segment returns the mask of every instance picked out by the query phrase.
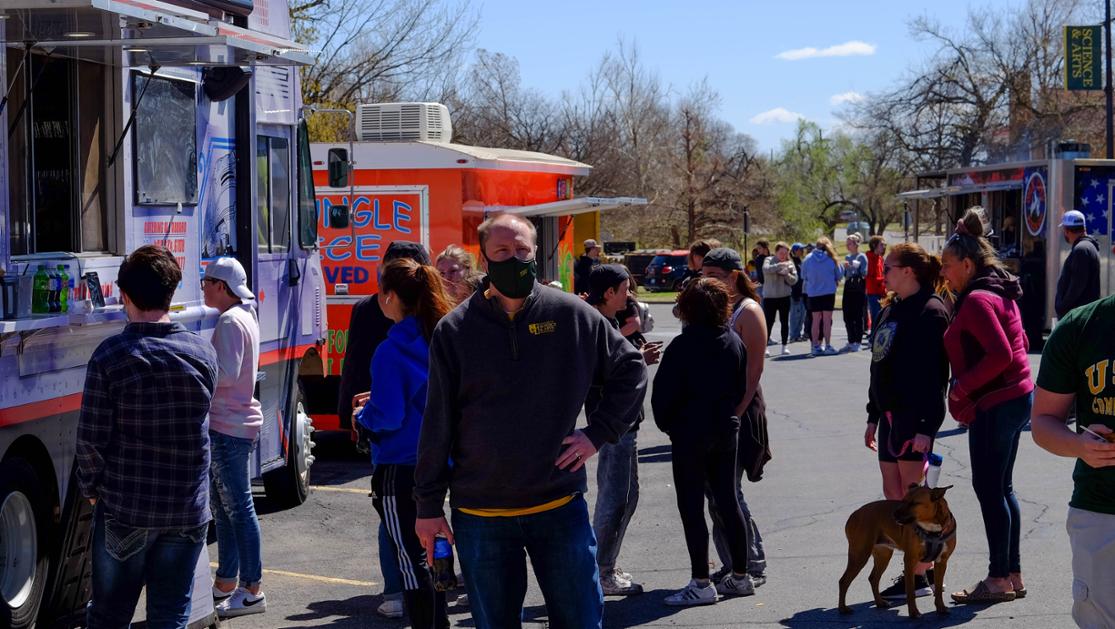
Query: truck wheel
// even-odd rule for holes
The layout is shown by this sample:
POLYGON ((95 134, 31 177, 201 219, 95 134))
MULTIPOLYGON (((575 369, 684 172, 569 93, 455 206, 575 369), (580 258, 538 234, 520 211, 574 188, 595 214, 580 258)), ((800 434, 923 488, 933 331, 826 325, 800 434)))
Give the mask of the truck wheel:
POLYGON ((22 629, 34 626, 44 594, 49 567, 48 551, 48 510, 45 498, 47 493, 34 470, 20 458, 0 464, 0 603, 0 626, 22 629))
POLYGON ((293 407, 293 414, 288 441, 285 467, 264 474, 263 478, 266 495, 281 508, 291 508, 304 503, 310 491, 310 469, 314 461, 311 436, 313 432, 312 419, 304 410, 301 393, 295 386, 296 392, 293 407))

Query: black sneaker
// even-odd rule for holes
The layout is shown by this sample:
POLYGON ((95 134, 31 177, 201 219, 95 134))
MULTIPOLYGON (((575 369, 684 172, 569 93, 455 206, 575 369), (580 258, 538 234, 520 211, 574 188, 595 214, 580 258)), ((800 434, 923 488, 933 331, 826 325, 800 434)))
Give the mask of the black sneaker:
MULTIPOLYGON (((879 593, 885 600, 905 600, 906 596, 905 579, 904 575, 900 575, 894 579, 893 584, 879 593)), ((915 575, 914 588, 915 586, 915 597, 924 597, 932 595, 932 588, 928 580, 925 575, 915 575)))

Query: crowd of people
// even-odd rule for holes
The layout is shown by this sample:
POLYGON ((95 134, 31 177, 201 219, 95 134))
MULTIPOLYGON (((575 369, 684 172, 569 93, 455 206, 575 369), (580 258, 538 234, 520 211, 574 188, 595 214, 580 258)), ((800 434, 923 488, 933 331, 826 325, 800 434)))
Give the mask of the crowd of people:
MULTIPOLYGON (((826 237, 811 245, 761 242, 750 262, 714 240, 693 243, 688 277, 674 307, 683 331, 665 347, 646 338, 651 322, 627 268, 599 262, 598 244, 588 241, 573 295, 538 282, 536 228, 524 218, 503 214, 482 222, 478 234, 485 275, 465 249, 451 245, 435 259, 418 243, 393 242, 385 252, 377 293, 354 307, 340 403, 369 441, 385 599, 378 612, 395 618, 406 614, 414 627, 448 628, 448 591, 458 586, 478 628, 521 625, 529 557, 553 627, 602 627, 604 597, 641 594, 639 579, 620 568, 622 545, 639 500, 637 444, 651 365, 658 364, 650 401, 654 422, 671 440, 673 485, 691 566, 689 583, 663 600, 671 606, 711 605, 724 597, 750 595, 768 579, 761 534, 743 493, 743 478, 758 482, 771 455, 761 380, 776 317, 783 348, 808 330, 815 354, 829 354, 836 291, 842 281, 849 352, 868 336, 871 352, 864 445, 877 453, 884 497, 896 500, 926 480, 927 463, 947 411, 967 429, 974 492, 982 511, 988 554, 988 577, 951 595, 957 603, 1003 602, 1026 596, 1020 553, 1021 512, 1011 481, 1021 435, 1032 416, 1036 443, 1057 455, 1078 458, 1069 524, 1074 574, 1074 618, 1083 626, 1115 626, 1115 557, 1110 534, 1115 528, 1115 450, 1107 381, 1114 346, 1115 296, 1098 301, 1087 280, 1057 304, 1067 307, 1044 352, 1035 394, 1018 303, 1022 290, 986 238, 986 217, 977 207, 964 214, 938 259, 913 242, 892 246, 873 236, 864 255, 853 233, 843 263, 826 237), (589 519, 586 461, 597 455, 594 514, 589 519), (710 571, 707 508, 721 569, 710 571), (464 575, 440 573, 453 550, 464 575), (1079 432, 1067 427, 1074 403, 1079 432)), ((90 361, 78 432, 78 484, 95 508, 90 628, 127 626, 145 583, 149 626, 184 627, 190 610, 190 587, 210 519, 216 521, 219 561, 211 591, 223 618, 265 611, 258 530, 246 465, 263 418, 253 389, 258 367, 259 333, 244 270, 231 258, 208 265, 203 282, 204 301, 221 313, 211 342, 170 321, 169 305, 182 274, 170 252, 146 245, 124 259, 118 281, 130 324, 98 348, 90 361)), ((931 563, 916 568, 916 594, 929 595, 931 563)), ((1065 216, 1065 239, 1080 243, 1079 228, 1065 216)), ((907 595, 899 577, 883 596, 898 599, 907 595)), ((1092 273, 1086 261, 1072 266, 1076 273, 1092 273)))

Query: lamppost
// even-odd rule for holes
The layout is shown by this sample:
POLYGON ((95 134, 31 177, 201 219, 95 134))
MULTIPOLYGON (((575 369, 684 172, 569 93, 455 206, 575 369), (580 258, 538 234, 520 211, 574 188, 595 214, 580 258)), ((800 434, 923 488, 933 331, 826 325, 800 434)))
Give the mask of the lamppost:
POLYGON ((1113 129, 1113 93, 1112 78, 1111 21, 1111 0, 1105 0, 1105 19, 1104 23, 1106 78, 1104 90, 1105 94, 1105 133, 1106 159, 1115 159, 1115 129, 1113 129))

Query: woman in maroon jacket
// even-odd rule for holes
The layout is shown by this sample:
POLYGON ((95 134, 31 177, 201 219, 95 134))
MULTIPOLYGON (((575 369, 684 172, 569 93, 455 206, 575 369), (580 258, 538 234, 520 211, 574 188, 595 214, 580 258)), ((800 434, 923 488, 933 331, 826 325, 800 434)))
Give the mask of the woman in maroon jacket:
POLYGON ((974 587, 951 595, 956 602, 1002 602, 1026 595, 1021 573, 1019 550, 1021 516, 1011 480, 1021 432, 1030 415, 1033 387, 1027 355, 1028 345, 1017 302, 1022 295, 1017 278, 1006 272, 984 234, 984 217, 982 208, 970 208, 957 225, 957 232, 946 243, 942 257, 942 272, 956 296, 955 316, 945 335, 945 347, 954 376, 948 399, 950 413, 968 428, 973 486, 982 511, 990 553, 989 576, 974 587))

